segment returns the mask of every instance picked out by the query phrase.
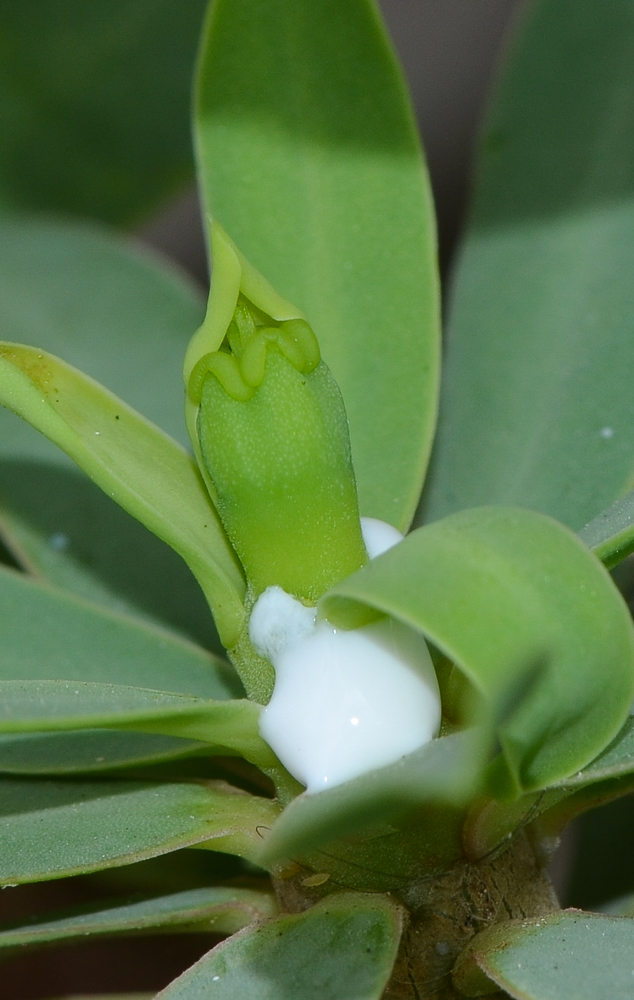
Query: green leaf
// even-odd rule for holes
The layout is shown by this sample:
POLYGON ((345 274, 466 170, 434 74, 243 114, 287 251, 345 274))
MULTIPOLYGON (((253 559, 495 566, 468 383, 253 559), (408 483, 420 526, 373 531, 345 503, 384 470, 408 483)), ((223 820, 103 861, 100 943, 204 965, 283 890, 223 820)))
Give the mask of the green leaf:
POLYGON ((261 853, 261 860, 267 862, 295 856, 351 834, 358 833, 379 820, 383 822, 414 812, 429 803, 462 804, 477 791, 483 763, 483 741, 473 732, 463 732, 434 740, 392 765, 374 770, 334 788, 314 794, 302 794, 288 805, 265 840, 261 853))
POLYGON ((157 783, 122 781, 67 782, 3 779, 0 783, 0 884, 17 884, 55 878, 127 864, 203 842, 213 849, 252 858, 260 845, 258 826, 269 827, 279 810, 275 802, 243 793, 221 782, 189 783, 157 783))
POLYGON ((133 685, 207 698, 220 699, 241 697, 241 687, 230 667, 199 647, 165 631, 98 607, 45 585, 33 582, 23 575, 0 567, 0 680, 74 680, 133 685))
MULTIPOLYGON (((182 397, 182 358, 189 338, 203 317, 201 297, 186 281, 134 247, 97 229, 60 222, 4 219, 0 231, 0 337, 33 344, 65 359, 107 386, 182 443, 187 444, 182 397)), ((103 494, 61 451, 17 417, 0 407, 0 529, 13 553, 25 567, 76 593, 114 608, 164 622, 205 644, 218 643, 200 588, 179 556, 103 494)))
POLYGON ((613 1000, 628 1000, 632 995, 632 952, 634 948, 634 920, 569 910, 535 919, 507 921, 480 933, 472 940, 459 959, 453 974, 454 985, 467 996, 480 996, 495 989, 492 982, 518 1000, 596 1000, 604 997, 613 1000))
POLYGON ((634 632, 628 610, 605 570, 573 533, 543 515, 518 509, 480 508, 452 516, 420 529, 336 587, 322 601, 322 611, 333 623, 350 627, 367 616, 367 606, 390 615, 418 629, 457 666, 494 709, 503 713, 498 729, 505 765, 500 757, 492 776, 497 793, 504 796, 543 788, 574 773, 593 759, 613 739, 628 715, 634 691, 634 632), (535 667, 526 686, 526 670, 535 667))
POLYGON ((634 471, 634 403, 630 375, 634 362, 631 316, 634 310, 634 14, 630 0, 614 0, 605 6, 590 0, 541 0, 526 7, 527 16, 514 46, 483 133, 471 222, 455 276, 437 448, 424 513, 430 521, 462 508, 491 503, 527 506, 548 513, 576 530, 632 488, 634 471))
POLYGON ((634 551, 634 491, 617 501, 587 524, 578 534, 582 539, 609 570, 622 561, 634 551))
POLYGON ((274 895, 263 891, 221 886, 196 889, 138 900, 117 903, 109 901, 61 914, 47 914, 46 918, 3 929, 0 924, 0 949, 38 945, 92 935, 117 934, 166 928, 170 930, 212 931, 218 934, 232 934, 253 921, 274 916, 277 911, 274 895))
POLYGON ((238 564, 192 458, 182 447, 113 394, 76 369, 57 358, 33 347, 0 342, 0 401, 47 436, 72 457, 108 495, 170 545, 185 559, 206 594, 222 640, 228 647, 236 643, 245 616, 242 601, 244 583, 238 564))
POLYGON ((303 310, 319 339, 324 358, 341 387, 347 409, 362 512, 405 528, 414 514, 431 441, 436 411, 439 328, 433 209, 412 113, 401 74, 372 0, 319 0, 299 5, 291 0, 271 0, 262 6, 247 0, 217 0, 212 6, 200 58, 195 123, 200 178, 207 211, 217 218, 248 259, 284 297, 303 310))
POLYGON ((625 777, 634 773, 634 719, 628 718, 619 733, 609 746, 586 766, 577 772, 561 780, 558 786, 570 789, 576 789, 609 779, 625 777))
POLYGON ((0 117, 5 124, 0 145, 0 206, 69 212, 125 223, 147 212, 188 179, 192 171, 190 138, 187 126, 192 71, 205 1, 197 0, 184 5, 167 0, 112 0, 107 4, 86 4, 79 0, 25 0, 21 4, 3 3, 0 10, 0 117))
POLYGON ((248 928, 215 948, 157 996, 162 1000, 196 1000, 212 994, 216 1000, 284 1000, 291 997, 303 1000, 379 1000, 388 981, 395 958, 402 927, 401 912, 386 897, 349 893, 343 893, 320 902, 302 914, 280 917, 255 928, 248 928))
POLYGON ((30 733, 0 736, 0 775, 69 775, 108 771, 118 768, 137 767, 163 763, 189 756, 205 746, 202 742, 152 734, 99 730, 88 730, 77 732, 30 733))
POLYGON ((260 736, 258 726, 261 707, 247 699, 214 701, 129 686, 72 681, 0 681, 0 732, 11 733, 54 731, 93 728, 130 729, 205 741, 223 751, 238 753, 265 770, 274 770, 280 767, 272 751, 260 736))

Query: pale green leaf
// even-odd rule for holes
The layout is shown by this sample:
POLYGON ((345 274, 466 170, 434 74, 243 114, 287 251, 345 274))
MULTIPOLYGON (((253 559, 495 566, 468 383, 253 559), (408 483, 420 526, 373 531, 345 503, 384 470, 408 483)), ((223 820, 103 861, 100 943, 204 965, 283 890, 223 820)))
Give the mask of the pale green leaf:
POLYGON ((31 919, 28 923, 0 926, 0 948, 26 947, 83 937, 87 935, 122 934, 138 931, 150 932, 157 929, 207 931, 219 934, 233 934, 249 923, 276 915, 277 908, 273 894, 258 890, 220 886, 190 890, 167 895, 122 902, 110 901, 85 906, 63 914, 47 914, 45 919, 31 919))
POLYGON ((477 935, 459 959, 453 974, 454 985, 466 996, 479 996, 495 990, 495 984, 517 1000, 628 1000, 632 997, 634 936, 634 920, 570 910, 532 919, 507 921, 477 935))
MULTIPOLYGON (((4 219, 0 231, 0 338, 35 345, 61 357, 105 385, 184 445, 187 441, 183 411, 182 360, 188 340, 204 316, 201 297, 185 279, 148 254, 98 228, 50 220, 4 219)), ((14 555, 25 568, 92 600, 167 624, 203 644, 220 646, 201 589, 180 557, 107 497, 59 449, 9 411, 0 407, 0 530, 14 555)))
POLYGON ((245 614, 241 599, 245 589, 241 572, 192 458, 174 441, 117 397, 84 374, 59 359, 36 348, 10 343, 0 343, 0 401, 60 446, 111 497, 175 549, 189 565, 208 598, 221 637, 228 647, 236 642, 245 614))
POLYGON ((187 179, 192 171, 188 111, 196 46, 206 0, 193 0, 183 5, 170 0, 110 0, 106 5, 75 0, 22 0, 18 5, 9 1, 0 4, 0 117, 4 123, 0 148, 0 206, 69 212, 125 223, 151 209, 187 179))
POLYGON ((555 521, 533 512, 509 508, 480 508, 459 513, 413 532, 404 541, 337 586, 321 601, 325 615, 336 624, 351 625, 367 614, 368 606, 393 616, 418 629, 456 665, 502 717, 498 729, 503 756, 497 759, 493 787, 503 795, 543 788, 570 775, 589 763, 616 735, 628 715, 634 692, 634 632, 628 610, 606 571, 576 536, 555 521))
POLYGON ((0 783, 0 884, 15 884, 61 877, 131 863, 203 842, 214 849, 252 859, 260 845, 259 826, 270 826, 279 809, 272 801, 242 793, 222 782, 172 783, 117 781, 58 781, 3 779, 0 783))
POLYGON ((632 392, 634 287, 631 276, 634 265, 634 9, 630 0, 539 0, 529 4, 483 131, 470 224, 454 278, 437 447, 423 514, 430 521, 462 508, 491 503, 526 506, 548 513, 577 530, 630 489, 634 472, 634 396, 632 392))
POLYGON ((415 509, 431 442, 436 411, 439 325, 433 208, 412 112, 400 71, 372 0, 312 0, 307 5, 285 0, 254 4, 249 0, 216 0, 212 6, 201 53, 194 128, 205 207, 226 229, 248 259, 282 295, 304 312, 319 338, 324 357, 340 385, 347 409, 362 512, 406 528, 415 509))
POLYGON ((229 666, 199 647, 165 631, 98 607, 48 586, 32 582, 27 576, 0 567, 0 680, 73 680, 132 685, 215 699, 241 697, 242 688, 235 674, 229 666))
POLYGON ((323 901, 301 914, 284 916, 244 931, 219 945, 158 995, 157 1000, 200 1000, 212 995, 215 1000, 302 1000, 379 1000, 388 981, 396 954, 402 927, 402 917, 399 909, 384 896, 343 893, 323 901))

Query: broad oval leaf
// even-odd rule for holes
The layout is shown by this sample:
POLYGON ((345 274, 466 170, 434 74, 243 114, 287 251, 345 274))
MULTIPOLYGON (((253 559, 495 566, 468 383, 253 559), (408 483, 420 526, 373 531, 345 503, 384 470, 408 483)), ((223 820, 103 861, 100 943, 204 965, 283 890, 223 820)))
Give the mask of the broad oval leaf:
POLYGON ((624 917, 613 917, 575 910, 569 910, 534 919, 506 921, 478 934, 459 958, 453 974, 454 985, 465 996, 479 996, 496 990, 494 984, 518 1000, 596 1000, 604 997, 613 1000, 629 1000, 632 995, 634 936, 634 920, 624 917))
POLYGON ((123 781, 58 781, 3 779, 0 783, 0 884, 8 885, 46 880, 131 863, 203 842, 214 849, 252 859, 260 844, 258 828, 272 823, 280 809, 274 802, 243 793, 221 782, 189 783, 158 783, 123 781))
POLYGON ((497 711, 507 711, 498 728, 504 761, 499 757, 494 788, 503 795, 539 789, 569 776, 592 760, 614 737, 628 715, 634 690, 634 631, 628 610, 606 571, 575 535, 548 517, 521 509, 479 508, 454 515, 412 533, 404 541, 334 588, 322 601, 323 613, 336 624, 351 625, 374 607, 422 631, 447 657, 454 661, 497 711), (524 691, 522 673, 533 666, 535 672, 524 691), (510 695, 517 704, 503 705, 510 695))
POLYGON ((379 1000, 389 978, 396 955, 402 928, 402 913, 387 897, 342 892, 321 902, 301 914, 283 916, 255 927, 246 929, 215 948, 158 995, 157 1000, 199 1000, 203 996, 213 995, 214 1000, 283 1000, 291 997, 303 1000, 379 1000))
POLYGON ((121 934, 136 931, 150 932, 158 928, 179 930, 208 931, 219 934, 233 934, 249 923, 277 915, 277 908, 273 894, 260 890, 218 886, 196 889, 143 899, 121 902, 109 901, 67 913, 47 914, 45 919, 31 920, 21 926, 15 924, 4 930, 0 924, 0 948, 29 947, 86 936, 121 934))
POLYGON ((307 4, 278 0, 256 5, 249 0, 217 0, 212 5, 201 52, 196 99, 195 130, 200 180, 207 211, 217 218, 244 253, 279 292, 306 314, 318 337, 326 360, 342 390, 347 410, 362 514, 389 520, 402 530, 408 525, 417 503, 434 427, 437 392, 439 317, 433 210, 414 120, 401 75, 373 0, 312 0, 307 4))
POLYGON ((244 619, 244 581, 236 559, 192 458, 180 445, 99 384, 61 360, 38 349, 24 345, 0 342, 0 402, 37 428, 72 457, 108 495, 170 545, 185 559, 207 595, 221 638, 228 647, 236 643, 244 619))
MULTIPOLYGON (((4 218, 0 233, 0 339, 32 344, 61 357, 104 384, 181 443, 187 444, 182 395, 182 359, 189 339, 203 317, 203 303, 199 294, 184 278, 147 254, 102 229, 60 221, 4 218)), ((14 555, 25 568, 89 599, 163 623, 207 645, 219 645, 201 590, 181 558, 100 491, 61 450, 9 411, 0 407, 0 530, 14 555)))
POLYGON ((0 117, 5 122, 0 147, 0 206, 14 208, 69 212, 125 223, 146 213, 187 179, 193 170, 187 116, 197 40, 206 0, 191 0, 185 5, 168 0, 112 0, 107 5, 79 3, 75 0, 25 0, 19 4, 3 4, 0 14, 2 57, 0 64, 0 117))
POLYGON ((484 129, 471 222, 454 281, 439 430, 424 514, 430 521, 462 508, 490 503, 522 505, 548 513, 576 530, 630 489, 634 472, 634 400, 629 379, 634 363, 631 317, 634 310, 634 62, 634 15, 630 0, 614 0, 601 6, 592 0, 541 0, 529 5, 484 129))

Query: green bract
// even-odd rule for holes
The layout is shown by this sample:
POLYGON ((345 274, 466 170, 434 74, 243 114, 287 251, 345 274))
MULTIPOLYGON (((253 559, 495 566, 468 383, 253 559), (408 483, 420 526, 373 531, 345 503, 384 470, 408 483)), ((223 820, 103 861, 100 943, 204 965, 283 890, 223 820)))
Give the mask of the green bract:
POLYGON ((270 585, 278 585, 291 594, 313 602, 329 587, 361 566, 365 560, 345 411, 338 387, 322 359, 314 333, 299 311, 283 301, 243 258, 216 222, 211 230, 214 270, 207 318, 188 349, 185 364, 188 423, 197 455, 212 497, 256 596, 270 585))

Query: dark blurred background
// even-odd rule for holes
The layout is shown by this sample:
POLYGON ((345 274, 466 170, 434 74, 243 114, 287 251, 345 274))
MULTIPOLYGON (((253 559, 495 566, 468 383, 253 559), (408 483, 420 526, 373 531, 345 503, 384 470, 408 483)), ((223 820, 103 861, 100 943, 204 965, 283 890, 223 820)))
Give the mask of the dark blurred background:
MULTIPOLYGON (((383 13, 408 79, 429 165, 438 217, 441 264, 446 272, 458 238, 466 207, 473 150, 479 122, 498 63, 514 19, 525 0, 379 0, 383 13)), ((176 199, 169 208, 139 231, 140 239, 179 262, 203 285, 206 281, 206 260, 196 192, 193 188, 176 199)))

